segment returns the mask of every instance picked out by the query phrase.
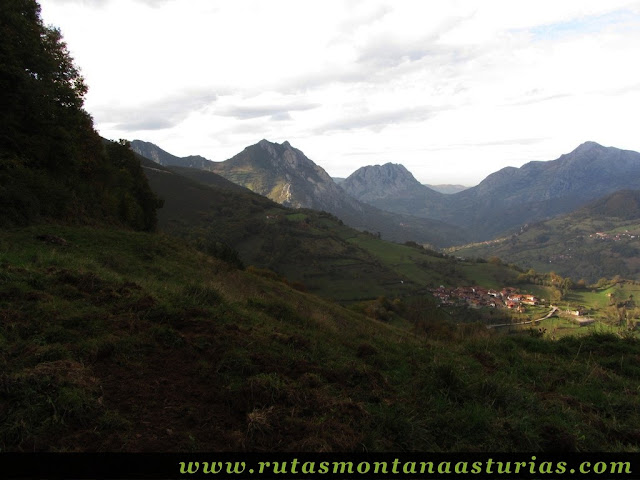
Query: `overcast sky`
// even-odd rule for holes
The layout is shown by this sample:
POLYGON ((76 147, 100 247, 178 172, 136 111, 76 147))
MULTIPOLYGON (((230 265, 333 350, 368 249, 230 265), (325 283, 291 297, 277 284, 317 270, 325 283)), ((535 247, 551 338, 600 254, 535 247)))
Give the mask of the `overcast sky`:
POLYGON ((93 115, 98 131, 105 137, 147 140, 178 156, 198 154, 219 162, 264 138, 280 143, 287 140, 333 176, 346 176, 365 164, 402 163, 423 183, 459 183, 472 186, 504 166, 520 166, 530 160, 552 160, 590 139, 604 145, 640 151, 640 0, 495 0, 378 1, 374 0, 40 0, 44 23, 59 27, 89 87, 85 108, 93 115))

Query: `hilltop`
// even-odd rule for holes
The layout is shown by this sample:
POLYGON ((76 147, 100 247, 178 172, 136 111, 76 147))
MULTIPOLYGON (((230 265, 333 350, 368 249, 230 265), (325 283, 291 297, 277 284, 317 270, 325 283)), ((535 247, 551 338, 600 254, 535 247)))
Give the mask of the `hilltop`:
POLYGON ((405 167, 399 164, 386 163, 388 164, 363 167, 357 170, 346 179, 341 185, 346 192, 353 197, 382 209, 402 214, 429 217, 425 212, 424 208, 428 205, 440 205, 445 203, 445 195, 435 191, 419 183, 405 167))
MULTIPOLYGON (((428 191, 425 186, 419 183, 403 165, 390 163, 380 165, 363 167, 357 170, 341 183, 341 187, 350 195, 362 201, 379 205, 384 205, 387 200, 416 196, 428 191)), ((438 199, 440 195, 433 194, 438 199)))

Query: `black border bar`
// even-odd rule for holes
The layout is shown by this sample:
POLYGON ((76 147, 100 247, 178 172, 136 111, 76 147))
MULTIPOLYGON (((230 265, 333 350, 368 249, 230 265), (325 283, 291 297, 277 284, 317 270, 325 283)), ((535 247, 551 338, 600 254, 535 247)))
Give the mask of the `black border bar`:
POLYGON ((640 453, 373 453, 91 453, 0 453, 0 479, 38 478, 43 479, 209 479, 246 480, 341 479, 345 480, 422 479, 575 479, 640 480, 640 453))

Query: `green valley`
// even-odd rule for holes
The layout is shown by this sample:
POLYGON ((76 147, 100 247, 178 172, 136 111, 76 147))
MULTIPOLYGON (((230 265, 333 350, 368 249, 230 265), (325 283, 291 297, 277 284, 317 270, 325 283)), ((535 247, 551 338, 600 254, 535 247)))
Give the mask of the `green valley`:
MULTIPOLYGON (((214 452, 232 451, 457 452, 640 451, 640 357, 638 284, 615 275, 592 283, 507 263, 494 255, 484 259, 461 251, 442 253, 431 244, 466 237, 460 229, 429 220, 410 225, 411 218, 375 211, 353 229, 334 212, 279 204, 203 168, 207 159, 154 154, 165 166, 136 154, 127 140, 102 140, 83 104, 87 89, 57 29, 44 26, 36 0, 1 1, 0 84, 7 95, 0 105, 0 340, 0 455, 6 452, 214 452)), ((635 214, 629 196, 594 205, 592 211, 609 218, 611 210, 628 212, 629 218, 589 225, 606 237, 592 239, 628 248, 635 214)), ((278 166, 277 149, 288 163, 314 167, 289 145, 262 141, 234 159, 240 164, 252 156, 278 166)), ((315 172, 324 183, 298 175, 295 188, 328 189, 355 216, 372 211, 346 196, 319 167, 315 172)), ((534 226, 505 243, 526 241, 534 226)))

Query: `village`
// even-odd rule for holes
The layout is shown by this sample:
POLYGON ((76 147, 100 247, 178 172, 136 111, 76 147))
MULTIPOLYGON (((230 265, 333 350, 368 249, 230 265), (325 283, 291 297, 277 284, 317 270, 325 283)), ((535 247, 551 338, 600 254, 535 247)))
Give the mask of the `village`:
POLYGON ((478 286, 448 287, 441 285, 437 288, 430 289, 431 293, 439 300, 441 306, 465 305, 477 309, 485 307, 492 308, 505 308, 523 313, 527 306, 535 306, 540 304, 542 301, 533 295, 519 293, 517 288, 511 287, 506 287, 499 291, 478 286))
POLYGON ((594 238, 600 240, 619 241, 626 237, 630 239, 635 239, 639 236, 626 230, 625 232, 619 233, 612 233, 598 232, 589 235, 590 238, 594 238))

